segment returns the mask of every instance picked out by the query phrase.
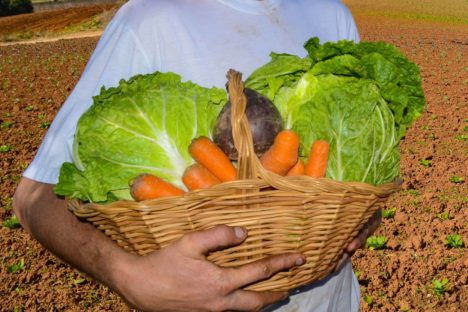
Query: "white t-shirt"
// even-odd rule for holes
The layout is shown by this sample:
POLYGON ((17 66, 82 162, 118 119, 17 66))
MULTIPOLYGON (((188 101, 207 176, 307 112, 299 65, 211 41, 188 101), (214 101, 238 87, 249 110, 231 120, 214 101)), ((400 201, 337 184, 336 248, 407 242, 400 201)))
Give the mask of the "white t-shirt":
MULTIPOLYGON (((346 7, 339 0, 130 0, 118 11, 102 35, 78 83, 56 116, 32 162, 26 170, 24 176, 37 181, 54 184, 58 181, 58 173, 63 162, 72 161, 72 147, 77 121, 92 103, 92 96, 97 95, 102 87, 115 87, 120 79, 127 79, 134 75, 150 73, 157 71, 178 73, 185 80, 189 80, 206 87, 225 87, 227 70, 232 68, 242 72, 245 79, 255 69, 269 61, 271 52, 288 53, 303 56, 307 55, 303 45, 309 38, 316 36, 323 42, 344 39, 359 41, 359 37, 353 18, 346 7)), ((359 288, 349 262, 341 271, 291 297, 290 303, 281 307, 278 311, 358 311, 359 297, 359 288)))

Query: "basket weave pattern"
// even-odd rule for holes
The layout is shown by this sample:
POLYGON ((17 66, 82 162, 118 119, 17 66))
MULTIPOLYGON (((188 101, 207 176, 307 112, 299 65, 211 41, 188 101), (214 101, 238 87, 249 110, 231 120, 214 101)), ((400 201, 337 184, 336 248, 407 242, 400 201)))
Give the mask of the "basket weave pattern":
POLYGON ((240 73, 230 70, 228 74, 228 88, 232 109, 231 121, 234 142, 238 152, 238 180, 223 183, 210 188, 189 192, 181 196, 156 199, 141 202, 119 201, 104 205, 69 200, 69 206, 76 216, 87 219, 104 232, 120 246, 129 251, 142 255, 164 247, 191 231, 208 229, 219 224, 246 227, 249 237, 240 245, 212 253, 208 256, 208 260, 223 267, 236 267, 268 256, 289 252, 301 252, 308 258, 305 264, 285 272, 278 273, 266 280, 249 285, 246 289, 261 291, 266 290, 289 290, 322 278, 332 272, 345 247, 386 200, 388 196, 399 189, 398 183, 390 183, 378 186, 354 182, 339 182, 324 178, 316 179, 305 176, 283 177, 264 170, 254 152, 250 127, 244 113, 246 104, 240 73))

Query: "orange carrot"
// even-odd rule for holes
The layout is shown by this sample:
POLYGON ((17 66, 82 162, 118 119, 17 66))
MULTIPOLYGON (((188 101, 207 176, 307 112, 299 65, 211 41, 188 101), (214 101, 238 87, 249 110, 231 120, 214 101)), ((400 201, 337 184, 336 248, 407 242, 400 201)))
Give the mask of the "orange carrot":
POLYGON ((131 196, 137 201, 141 201, 151 199, 168 196, 175 196, 183 194, 184 192, 183 190, 178 188, 170 183, 154 175, 146 173, 143 173, 138 176, 129 182, 131 196))
POLYGON ((205 167, 199 163, 195 163, 187 168, 182 176, 182 180, 184 184, 189 190, 193 190, 203 188, 208 188, 214 185, 221 183, 222 182, 205 167))
POLYGON ((275 139, 273 144, 262 156, 260 160, 265 169, 273 172, 283 176, 297 163, 298 159, 299 137, 294 131, 290 130, 283 130, 278 133, 275 139))
POLYGON ((235 180, 237 175, 237 171, 227 156, 213 141, 206 137, 202 136, 193 140, 192 141, 189 147, 189 152, 192 157, 199 163, 205 167, 222 182, 235 180))
POLYGON ((304 175, 305 173, 305 165, 304 163, 300 158, 295 165, 290 169, 286 175, 289 176, 293 176, 304 175))
POLYGON ((327 166, 329 147, 329 142, 321 140, 317 140, 312 145, 307 164, 305 170, 306 175, 317 178, 324 177, 326 172, 327 166))

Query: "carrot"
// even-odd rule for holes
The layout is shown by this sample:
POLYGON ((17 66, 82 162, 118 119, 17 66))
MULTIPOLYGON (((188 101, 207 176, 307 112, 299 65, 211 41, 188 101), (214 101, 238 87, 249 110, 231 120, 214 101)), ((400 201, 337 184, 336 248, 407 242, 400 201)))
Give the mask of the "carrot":
POLYGON ((133 179, 129 182, 131 195, 136 201, 140 201, 152 199, 161 197, 170 196, 175 196, 183 194, 184 192, 183 190, 178 188, 170 183, 152 174, 144 173, 139 175, 133 179))
POLYGON ((307 164, 305 170, 306 175, 317 178, 324 177, 326 172, 327 166, 329 147, 329 142, 321 140, 317 140, 312 145, 307 164))
POLYGON ((197 162, 205 167, 222 182, 235 180, 237 175, 237 171, 227 156, 213 141, 206 137, 202 136, 193 140, 192 141, 189 147, 189 153, 197 162))
POLYGON ((214 185, 221 183, 222 182, 205 167, 199 163, 195 163, 187 168, 182 176, 182 180, 184 184, 189 190, 193 190, 203 188, 208 188, 214 185))
POLYGON ((282 130, 276 135, 274 142, 270 148, 263 154, 260 160, 265 169, 284 176, 297 162, 298 160, 299 136, 295 132, 291 130, 282 130))
POLYGON ((293 176, 304 175, 305 173, 305 165, 304 163, 300 158, 295 165, 290 169, 286 175, 289 176, 293 176))

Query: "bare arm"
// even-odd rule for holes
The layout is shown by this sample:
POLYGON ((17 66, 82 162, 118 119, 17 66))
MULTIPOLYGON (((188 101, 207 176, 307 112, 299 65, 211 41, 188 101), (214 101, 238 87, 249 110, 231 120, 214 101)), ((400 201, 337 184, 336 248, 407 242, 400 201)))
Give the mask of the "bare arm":
POLYGON ((353 240, 345 247, 343 256, 339 261, 334 271, 339 271, 346 262, 350 259, 357 249, 362 248, 365 246, 366 241, 369 236, 373 234, 380 224, 382 219, 382 214, 380 209, 378 209, 371 218, 363 228, 353 240))
POLYGON ((101 232, 95 229, 93 225, 86 222, 80 222, 72 213, 67 210, 65 201, 56 196, 53 191, 53 185, 37 182, 23 177, 14 195, 13 206, 14 212, 24 228, 46 248, 63 260, 81 271, 88 273, 100 281, 108 285, 113 285, 115 281, 115 259, 125 256, 125 252, 113 243, 101 232))
POLYGON ((195 311, 256 310, 285 298, 287 293, 243 291, 242 287, 255 281, 267 278, 273 274, 304 262, 304 256, 297 254, 287 254, 273 257, 234 269, 220 268, 206 260, 205 256, 211 251, 239 244, 247 237, 244 229, 225 226, 219 226, 209 230, 189 234, 169 246, 144 257, 135 256, 123 250, 92 225, 78 220, 73 214, 66 209, 65 201, 55 196, 52 185, 37 182, 24 178, 20 183, 14 197, 14 211, 24 228, 45 247, 72 266, 92 276, 118 293, 130 304, 142 310, 153 311, 195 311))

